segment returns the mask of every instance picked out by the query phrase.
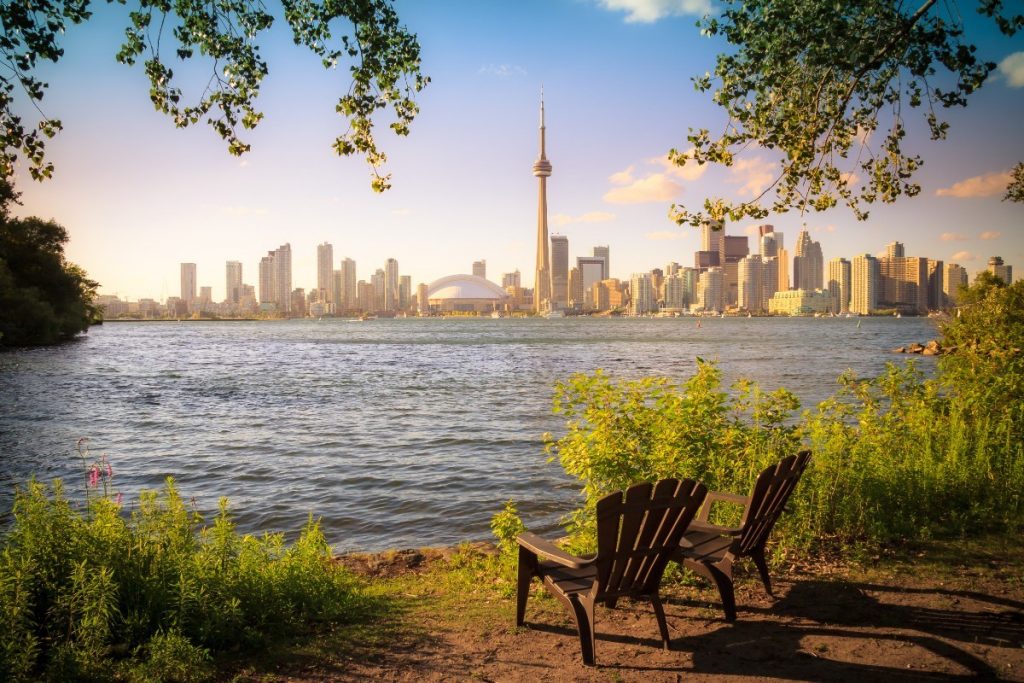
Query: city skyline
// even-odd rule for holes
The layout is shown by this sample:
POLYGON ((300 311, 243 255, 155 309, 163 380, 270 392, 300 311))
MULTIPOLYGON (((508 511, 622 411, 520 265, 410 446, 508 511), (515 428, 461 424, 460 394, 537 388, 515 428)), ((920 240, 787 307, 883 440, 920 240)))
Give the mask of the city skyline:
MULTIPOLYGON (((289 242, 296 253, 294 283, 307 289, 317 282, 317 262, 306 254, 323 242, 359 263, 381 264, 395 257, 418 283, 469 270, 472 261, 485 259, 492 281, 519 268, 533 288, 537 189, 522 169, 535 161, 537 92, 545 84, 549 154, 560 167, 546 187, 550 229, 569 238, 570 262, 596 245, 610 245, 617 255, 612 277, 623 278, 672 260, 684 263, 700 244, 700 231, 676 226, 666 218, 669 205, 723 192, 742 199, 764 185, 772 160, 755 152, 731 170, 671 167, 664 162, 669 148, 684 146, 687 127, 717 127, 723 119, 708 97, 692 91, 688 78, 710 69, 725 43, 699 39, 691 15, 671 3, 600 2, 596 0, 485 7, 459 1, 432 8, 399 1, 398 12, 423 45, 424 70, 434 79, 421 98, 422 113, 407 140, 380 133, 395 187, 383 195, 370 193, 365 167, 359 160, 335 158, 328 149, 340 123, 330 105, 346 74, 321 73, 290 46, 288 32, 274 28, 264 48, 272 68, 259 103, 268 117, 250 137, 254 150, 240 159, 229 156, 208 130, 177 130, 152 110, 139 76, 112 59, 127 16, 119 6, 97 7, 95 20, 67 32, 64 61, 41 74, 52 86, 43 105, 47 115, 63 120, 65 131, 48 145, 57 170, 53 180, 37 185, 20 173, 17 184, 24 204, 15 213, 55 219, 69 230, 68 257, 101 283, 101 293, 164 299, 178 290, 178 263, 196 263, 200 283, 223 300, 223 262, 232 258, 252 274, 267 245, 289 242)), ((1024 206, 999 202, 1001 175, 1024 156, 1024 143, 1015 114, 1024 104, 1024 77, 1009 57, 1024 53, 1024 36, 1003 38, 982 19, 965 15, 968 34, 979 45, 979 57, 1003 65, 963 111, 951 111, 949 141, 929 143, 914 112, 908 140, 924 157, 921 196, 873 208, 870 221, 860 224, 842 209, 806 216, 773 214, 763 220, 795 236, 804 226, 829 258, 871 252, 896 237, 913 253, 963 265, 972 277, 996 254, 1010 264, 1024 264, 1024 206)), ((730 234, 750 234, 752 222, 725 226, 730 234)))

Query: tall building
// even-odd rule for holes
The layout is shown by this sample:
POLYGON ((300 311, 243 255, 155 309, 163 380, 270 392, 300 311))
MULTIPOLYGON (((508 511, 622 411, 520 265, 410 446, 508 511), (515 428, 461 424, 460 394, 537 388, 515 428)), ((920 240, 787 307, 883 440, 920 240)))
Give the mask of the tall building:
POLYGON ((750 312, 760 312, 766 309, 766 302, 763 297, 764 293, 763 282, 763 262, 761 257, 756 255, 748 255, 740 260, 738 264, 738 297, 737 302, 739 307, 750 312))
MULTIPOLYGON (((606 266, 606 257, 595 256, 589 257, 577 257, 577 267, 580 272, 582 280, 582 290, 585 292, 591 292, 594 283, 610 278, 606 266)), ((592 307, 592 297, 587 297, 587 304, 584 308, 591 311, 592 307)))
POLYGON ((724 296, 723 289, 723 270, 719 267, 712 267, 700 274, 698 281, 696 306, 704 311, 720 312, 724 310, 723 300, 724 296))
POLYGON ((673 273, 665 278, 664 285, 664 308, 669 310, 678 311, 685 310, 688 306, 686 287, 686 278, 683 269, 676 269, 673 273))
POLYGON ((604 258, 604 268, 605 278, 611 278, 610 263, 610 253, 609 246, 605 245, 603 246, 597 246, 593 247, 593 257, 598 258, 604 258))
POLYGON ((387 286, 387 278, 385 270, 378 268, 371 276, 371 284, 373 288, 373 295, 372 312, 379 312, 386 311, 385 305, 387 300, 387 296, 386 292, 387 286))
POLYGON ((357 281, 357 291, 356 304, 358 309, 365 313, 374 313, 378 310, 376 304, 377 297, 372 283, 368 283, 363 280, 357 281))
POLYGON ((342 272, 339 270, 334 270, 332 274, 332 300, 334 303, 333 313, 338 314, 342 313, 342 298, 341 294, 343 287, 342 272))
POLYGON ((823 257, 820 243, 812 240, 806 230, 802 230, 799 234, 797 240, 796 252, 793 261, 793 282, 794 288, 809 291, 823 289, 823 257))
POLYGON ((654 311, 656 307, 655 297, 653 283, 649 273, 634 273, 631 278, 631 295, 629 307, 629 311, 630 315, 637 316, 646 314, 654 311))
POLYGON ((958 303, 960 295, 960 290, 968 285, 968 277, 966 269, 955 263, 950 263, 945 265, 943 282, 944 282, 943 290, 945 297, 945 305, 953 306, 958 303))
POLYGON ((411 276, 404 275, 399 278, 399 296, 398 303, 400 311, 408 311, 412 306, 412 295, 411 276))
POLYGON ((568 237, 561 235, 552 235, 550 239, 551 245, 550 257, 551 261, 550 269, 551 275, 551 309, 565 308, 569 298, 568 284, 569 266, 569 256, 568 237))
POLYGON ((195 263, 180 263, 180 282, 181 300, 190 305, 196 299, 197 293, 197 272, 195 263))
POLYGON ((786 291, 790 288, 789 253, 782 245, 781 240, 778 247, 777 266, 778 279, 777 284, 777 291, 786 291))
POLYGON ((502 277, 502 288, 515 287, 521 287, 521 274, 518 269, 511 273, 504 273, 502 277))
POLYGON ((570 308, 577 309, 582 309, 586 308, 582 274, 578 267, 574 267, 569 271, 568 285, 569 297, 568 304, 570 308))
POLYGON ((399 302, 399 268, 397 260, 393 258, 389 258, 386 262, 384 271, 385 275, 384 287, 380 310, 387 311, 397 311, 399 302))
POLYGON ((779 250, 783 248, 783 234, 772 231, 771 232, 760 235, 759 248, 759 252, 762 257, 779 257, 779 250))
POLYGON ((868 253, 853 258, 851 264, 851 295, 849 307, 849 312, 867 315, 877 308, 877 284, 879 280, 879 268, 878 259, 868 253))
POLYGON ((1012 266, 1004 264, 1003 259, 999 256, 992 256, 988 262, 987 271, 991 273, 1008 285, 1012 283, 1012 266))
POLYGON ((429 289, 427 283, 420 283, 417 287, 417 308, 420 316, 429 314, 429 304, 428 293, 429 289))
POLYGON ((762 299, 766 308, 767 302, 780 290, 779 285, 779 269, 783 262, 779 256, 761 256, 762 266, 762 299))
POLYGON ((945 272, 943 260, 927 259, 927 266, 928 287, 927 292, 927 307, 929 311, 937 311, 941 310, 945 307, 944 286, 944 276, 945 272))
POLYGON ((472 264, 472 275, 479 277, 486 279, 486 261, 487 260, 483 259, 478 261, 474 261, 472 264))
POLYGON ((287 314, 291 312, 292 294, 292 257, 290 243, 286 243, 270 254, 273 260, 273 283, 274 301, 279 311, 287 314))
POLYGON ((928 259, 921 257, 886 257, 878 259, 879 270, 878 291, 878 309, 894 309, 901 312, 924 315, 928 309, 928 259))
POLYGON ((269 252, 267 256, 262 257, 259 266, 259 304, 270 304, 274 303, 273 275, 273 252, 269 252))
POLYGON ((850 262, 843 258, 834 258, 829 260, 828 265, 827 289, 832 297, 831 313, 844 314, 849 312, 851 292, 851 280, 852 274, 850 262))
POLYGON ((333 248, 331 244, 325 242, 317 246, 317 288, 319 291, 320 301, 327 302, 333 302, 333 264, 334 260, 333 255, 333 248))
POLYGON ((240 303, 243 291, 242 287, 243 281, 242 264, 237 261, 226 261, 226 294, 225 301, 230 304, 236 305, 240 303))
POLYGON ((338 304, 338 308, 343 312, 356 310, 359 307, 357 303, 358 293, 356 267, 356 262, 350 258, 343 258, 340 263, 341 282, 340 297, 338 304))
POLYGON ((721 234, 719 238, 719 264, 723 272, 723 305, 726 307, 738 304, 738 289, 739 283, 738 266, 740 261, 749 255, 749 238, 745 235, 734 236, 721 234))
POLYGON ((701 251, 712 252, 720 252, 720 247, 721 239, 724 234, 723 224, 719 221, 711 220, 702 224, 701 229, 701 251))
POLYGON ((905 249, 903 243, 896 241, 894 241, 886 245, 886 258, 900 258, 905 257, 905 249))
POLYGON ((536 269, 534 285, 534 310, 538 313, 544 311, 546 307, 550 306, 551 294, 551 277, 548 236, 546 188, 546 179, 552 174, 552 164, 546 159, 543 91, 542 90, 540 108, 540 124, 539 133, 540 153, 538 159, 533 165, 533 175, 539 179, 536 269))

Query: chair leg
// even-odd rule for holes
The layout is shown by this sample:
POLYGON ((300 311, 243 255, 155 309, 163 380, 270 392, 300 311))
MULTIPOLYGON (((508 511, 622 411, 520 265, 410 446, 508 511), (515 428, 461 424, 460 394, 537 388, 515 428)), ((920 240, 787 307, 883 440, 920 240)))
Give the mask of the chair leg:
POLYGON ((722 604, 725 615, 726 621, 734 622, 737 618, 734 591, 733 584, 730 576, 717 567, 712 565, 707 567, 710 575, 717 587, 722 600, 722 604))
POLYGON ((670 643, 670 638, 663 606, 659 596, 655 594, 650 596, 651 601, 654 609, 665 650, 671 650, 670 643))
POLYGON ((580 641, 583 663, 588 666, 594 666, 596 662, 595 655, 595 639, 593 614, 594 610, 594 602, 581 599, 574 597, 569 600, 572 608, 572 615, 577 627, 580 641))
POLYGON ((758 569, 766 591, 768 595, 774 597, 763 547, 750 552, 750 555, 758 569))
POLYGON ((532 579, 536 572, 536 565, 537 559, 535 555, 524 548, 520 547, 519 552, 517 587, 516 616, 516 626, 522 626, 524 622, 526 604, 529 596, 530 587, 532 579))

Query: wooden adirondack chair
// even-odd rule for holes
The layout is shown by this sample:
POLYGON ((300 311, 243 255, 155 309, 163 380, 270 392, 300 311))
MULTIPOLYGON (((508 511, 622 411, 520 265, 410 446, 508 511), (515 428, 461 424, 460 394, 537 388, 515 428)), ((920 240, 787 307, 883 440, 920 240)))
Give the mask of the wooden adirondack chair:
POLYGON ((777 520, 810 459, 810 451, 802 451, 796 455, 787 457, 776 465, 770 466, 760 473, 750 496, 713 492, 707 495, 704 505, 684 535, 679 548, 674 558, 687 568, 713 581, 720 593, 727 622, 736 621, 736 609, 731 570, 736 560, 748 556, 754 561, 768 594, 773 595, 765 555, 765 544, 777 520), (740 527, 730 528, 709 524, 708 517, 710 509, 716 501, 725 501, 745 506, 740 527))
POLYGON ((531 533, 520 534, 516 625, 522 626, 532 577, 541 577, 545 588, 566 606, 576 623, 585 665, 595 665, 594 605, 602 601, 612 608, 619 597, 630 597, 649 600, 653 605, 665 649, 669 649, 669 635, 659 591, 662 574, 707 493, 705 485, 689 480, 665 479, 656 484, 642 483, 602 498, 597 505, 597 554, 589 560, 572 556, 551 543, 531 533))

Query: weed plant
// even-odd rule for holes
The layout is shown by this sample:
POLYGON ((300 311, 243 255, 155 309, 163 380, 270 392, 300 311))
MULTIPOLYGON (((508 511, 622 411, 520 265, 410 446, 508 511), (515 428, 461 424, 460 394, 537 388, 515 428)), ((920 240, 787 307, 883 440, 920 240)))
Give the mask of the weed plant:
POLYGON ((144 492, 135 511, 127 515, 114 496, 101 494, 99 478, 90 469, 90 495, 82 508, 71 503, 60 480, 49 486, 33 481, 16 493, 13 526, 0 545, 0 671, 1 680, 119 680, 199 681, 211 674, 211 655, 217 652, 258 647, 270 639, 300 632, 315 623, 350 621, 364 616, 369 605, 351 575, 335 562, 317 522, 310 519, 294 544, 286 546, 281 535, 245 536, 237 534, 225 500, 210 525, 184 501, 170 478, 161 492, 144 492))
MULTIPOLYGON (((698 359, 696 373, 682 385, 661 377, 616 381, 601 371, 573 376, 555 386, 554 413, 566 416, 566 433, 558 438, 547 436, 547 454, 581 482, 583 504, 566 517, 572 550, 584 553, 594 545, 594 506, 602 496, 637 482, 687 476, 704 482, 710 489, 747 493, 760 470, 803 447, 812 450, 812 460, 773 537, 776 552, 804 552, 854 544, 868 547, 903 540, 987 532, 1015 532, 1024 522, 1024 281, 1009 287, 992 278, 983 277, 963 293, 961 313, 942 326, 943 342, 950 352, 941 358, 935 378, 926 379, 915 363, 889 364, 881 377, 863 379, 844 373, 834 396, 799 415, 797 399, 784 388, 768 393, 744 379, 725 392, 717 365, 698 359)), ((514 507, 507 506, 492 525, 502 547, 509 545, 520 527, 513 518, 514 507)), ((732 523, 739 513, 735 506, 715 506, 734 516, 717 520, 732 523)))

